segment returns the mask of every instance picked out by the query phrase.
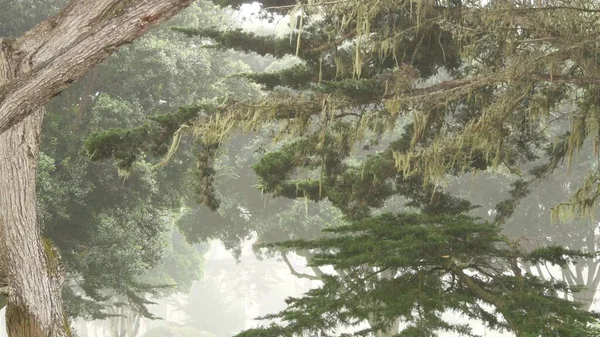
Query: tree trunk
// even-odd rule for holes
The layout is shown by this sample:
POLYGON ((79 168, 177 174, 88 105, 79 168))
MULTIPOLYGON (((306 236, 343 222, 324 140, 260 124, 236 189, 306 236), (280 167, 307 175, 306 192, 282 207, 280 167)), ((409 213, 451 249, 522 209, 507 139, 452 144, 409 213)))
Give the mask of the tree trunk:
POLYGON ((42 22, 16 40, 0 39, 0 271, 7 276, 9 285, 8 304, 6 310, 8 337, 61 337, 70 335, 63 312, 61 298, 62 274, 57 253, 48 242, 42 242, 36 211, 36 183, 37 163, 45 103, 106 58, 120 46, 132 41, 160 22, 171 17, 190 4, 191 0, 71 0, 58 15, 42 22))
POLYGON ((135 315, 134 325, 133 326, 133 330, 130 336, 131 337, 137 337, 139 333, 141 324, 141 315, 135 315))
POLYGON ((60 290, 59 278, 51 274, 47 265, 36 216, 36 170, 43 109, 39 110, 0 136, 0 214, 0 244, 6 248, 2 261, 3 268, 11 277, 11 288, 6 312, 9 336, 38 336, 49 330, 52 336, 65 336, 59 288, 60 290))
POLYGON ((376 333, 376 337, 391 337, 397 335, 399 331, 400 325, 400 318, 397 318, 394 323, 384 331, 379 331, 376 333))
MULTIPOLYGON (((65 330, 60 295, 60 278, 50 274, 45 252, 37 222, 36 201, 36 173, 44 109, 38 107, 35 112, 27 116, 17 124, 0 135, 0 244, 3 248, 1 262, 1 270, 8 275, 10 287, 6 312, 8 336, 39 336, 46 332, 50 332, 52 336, 64 336, 65 330)), ((18 60, 10 53, 4 53, 0 65, 0 83, 4 84, 20 76, 18 60)))
MULTIPOLYGON (((562 279, 570 286, 584 286, 583 290, 577 293, 566 293, 565 298, 572 294, 574 299, 581 304, 584 309, 591 311, 594 304, 594 298, 600 284, 600 260, 596 257, 581 259, 575 265, 562 267, 562 279), (587 276, 584 279, 584 271, 586 271, 587 276)), ((574 243, 566 244, 570 249, 581 250, 591 252, 597 251, 597 236, 595 232, 595 223, 591 223, 584 237, 585 244, 581 244, 581 241, 574 243)))

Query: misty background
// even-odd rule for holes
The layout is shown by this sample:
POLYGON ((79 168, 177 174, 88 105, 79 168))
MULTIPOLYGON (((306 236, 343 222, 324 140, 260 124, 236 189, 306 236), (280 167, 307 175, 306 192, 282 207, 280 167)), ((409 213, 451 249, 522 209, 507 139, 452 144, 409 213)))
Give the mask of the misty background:
MULTIPOLYGON (((291 239, 317 237, 322 229, 340 224, 342 215, 328 202, 315 203, 306 200, 279 200, 263 194, 255 188, 256 176, 251 168, 264 151, 279 146, 268 141, 269 127, 255 133, 235 133, 217 160, 216 188, 223 200, 217 215, 200 206, 190 197, 189 182, 183 177, 191 162, 186 150, 194 146, 191 137, 183 137, 180 149, 162 174, 151 172, 149 163, 138 164, 132 172, 119 172, 113 163, 88 163, 76 156, 85 136, 93 132, 122 125, 134 125, 151 112, 165 112, 187 104, 211 101, 225 94, 252 97, 262 94, 260 87, 235 74, 279 70, 296 66, 300 61, 292 56, 283 59, 211 48, 207 41, 172 32, 164 25, 115 55, 51 103, 43 141, 43 153, 40 165, 41 217, 47 232, 58 230, 57 223, 73 222, 73 227, 64 237, 66 243, 78 245, 75 252, 64 254, 68 265, 82 272, 73 282, 81 282, 81 293, 73 293, 73 307, 90 313, 89 319, 79 318, 73 326, 80 337, 225 337, 265 323, 255 318, 284 310, 286 297, 297 297, 320 285, 318 273, 334 273, 332 269, 317 270, 306 266, 306 256, 299 252, 256 249, 256 244, 291 239), (92 305, 81 299, 90 299, 88 289, 99 298, 113 293, 98 289, 100 283, 127 292, 134 288, 141 299, 157 303, 147 305, 149 312, 143 314, 121 304, 135 299, 116 296, 107 303, 107 312, 113 316, 92 321, 92 305), (104 268, 142 277, 126 285, 115 279, 101 279, 97 284, 93 281, 104 268), (148 232, 160 231, 161 235, 153 236, 151 248, 141 248, 147 241, 146 232, 125 233, 120 224, 131 222, 131 229, 138 223, 146 223, 148 232), (143 294, 141 284, 166 286, 143 294), (86 217, 94 217, 93 230, 81 225, 86 217), (87 243, 83 239, 93 233, 99 242, 87 243), (93 177, 95 186, 82 182, 84 177, 93 177), (61 118, 65 111, 78 118, 61 118), (109 263, 110 259, 132 263, 109 263), (175 199, 185 201, 173 207, 175 199), (191 236, 197 243, 187 243, 191 236), (110 241, 125 236, 123 241, 110 241), (120 119, 125 114, 130 120, 120 119)), ((567 242, 574 247, 596 249, 597 219, 588 219, 568 225, 550 223, 546 218, 548 209, 576 187, 571 183, 596 164, 591 157, 580 156, 569 178, 558 172, 546 185, 540 186, 520 205, 515 217, 506 225, 506 232, 515 236, 527 234, 541 242, 567 242)), ((290 33, 290 19, 283 16, 268 20, 257 17, 259 5, 245 6, 239 11, 219 9, 207 2, 200 2, 173 20, 175 26, 239 27, 263 35, 275 33, 283 37, 290 33)), ((493 206, 508 195, 508 188, 500 190, 491 187, 508 182, 507 174, 468 175, 448 181, 446 188, 483 206, 475 211, 484 216, 493 216, 493 206)), ((565 273, 588 288, 578 295, 589 310, 597 309, 595 294, 599 280, 597 259, 591 259, 566 271, 556 267, 536 266, 531 272, 546 278, 557 277, 565 273)), ((475 332, 490 337, 512 335, 488 331, 475 323, 475 332)), ((381 211, 398 209, 400 201, 391 199, 381 211)), ((440 71, 428 80, 434 83, 449 77, 447 73, 440 71)), ((28 25, 24 18, 22 29, 13 31, 0 25, 6 35, 16 34, 28 25)), ((56 7, 35 7, 42 17, 56 7)), ((2 311, 0 337, 6 336, 2 311)), ((374 147, 384 147, 391 139, 384 139, 374 147)), ((448 313, 453 320, 460 321, 460 316, 448 313)), ((356 159, 365 153, 356 151, 356 159)))

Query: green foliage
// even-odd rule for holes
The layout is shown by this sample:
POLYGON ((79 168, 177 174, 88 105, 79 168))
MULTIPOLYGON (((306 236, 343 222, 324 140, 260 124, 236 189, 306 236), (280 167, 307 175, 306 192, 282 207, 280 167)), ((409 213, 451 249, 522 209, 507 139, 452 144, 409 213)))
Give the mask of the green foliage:
POLYGON ((279 72, 251 73, 238 75, 251 80, 256 83, 262 84, 267 90, 272 90, 277 86, 283 86, 296 88, 307 83, 316 82, 317 78, 314 77, 314 73, 302 65, 298 65, 291 68, 285 69, 279 72))
POLYGON ((452 331, 465 335, 472 335, 467 325, 445 321, 441 315, 448 310, 454 310, 468 318, 482 321, 485 325, 497 329, 508 329, 522 336, 534 335, 553 336, 593 336, 592 331, 585 326, 596 321, 597 315, 580 309, 578 304, 558 297, 558 291, 568 290, 566 284, 556 281, 544 281, 534 276, 522 274, 517 262, 533 261, 542 258, 555 263, 562 263, 585 254, 556 247, 549 247, 529 253, 517 249, 501 234, 498 226, 464 215, 428 215, 413 213, 385 214, 326 230, 337 235, 311 241, 290 241, 276 245, 286 248, 315 251, 309 265, 316 267, 329 266, 345 272, 323 277, 324 286, 310 291, 302 298, 288 299, 288 308, 278 314, 265 317, 282 319, 286 325, 274 325, 263 330, 250 330, 237 336, 274 336, 279 335, 300 336, 304 333, 318 333, 324 336, 336 335, 334 330, 341 325, 355 325, 367 320, 372 328, 352 335, 362 335, 370 331, 384 330, 398 318, 408 325, 399 335, 421 334, 434 335, 438 330, 452 331), (483 308, 484 303, 492 307, 491 312, 483 308))
POLYGON ((98 133, 92 134, 85 140, 84 147, 91 160, 96 160, 114 158, 117 162, 117 166, 121 171, 129 172, 133 164, 140 155, 144 152, 157 156, 164 155, 166 152, 165 144, 172 138, 174 133, 183 125, 188 124, 197 117, 199 112, 204 110, 206 106, 197 106, 199 107, 180 108, 177 114, 163 114, 152 118, 147 122, 139 126, 131 128, 119 128, 111 129, 98 133))
MULTIPOLYGON (((586 325, 596 321, 596 315, 581 309, 575 301, 562 299, 563 293, 573 294, 577 289, 555 280, 545 281, 518 267, 547 263, 565 266, 577 259, 589 259, 595 256, 562 246, 543 246, 532 249, 499 233, 516 214, 522 201, 531 196, 531 187, 550 176, 565 160, 580 152, 589 135, 597 135, 596 106, 591 97, 595 83, 581 71, 595 62, 595 47, 584 47, 589 34, 597 34, 597 13, 558 2, 541 9, 494 3, 484 6, 466 1, 459 9, 456 3, 416 1, 366 2, 316 2, 298 3, 291 12, 296 25, 288 40, 233 31, 179 29, 185 33, 211 39, 219 47, 276 55, 298 55, 302 65, 265 74, 243 75, 273 91, 253 102, 226 101, 231 118, 221 124, 220 131, 235 124, 253 130, 265 123, 279 122, 274 138, 285 143, 271 150, 254 166, 263 192, 308 202, 331 202, 352 224, 329 230, 325 238, 268 245, 271 249, 307 251, 311 267, 334 266, 335 274, 321 277, 325 285, 301 298, 290 299, 288 309, 270 317, 285 323, 248 331, 241 335, 279 336, 312 333, 336 335, 335 328, 368 322, 371 329, 354 333, 359 336, 378 331, 391 333, 397 318, 409 323, 402 335, 432 334, 445 329, 472 336, 468 327, 442 321, 441 314, 453 309, 498 330, 508 329, 519 336, 591 336, 598 333, 586 325), (466 215, 477 207, 470 202, 441 188, 446 181, 486 171, 511 176, 506 186, 492 186, 504 193, 503 199, 484 203, 495 217, 492 223, 466 215), (401 199, 394 215, 374 215, 393 198, 401 199), (570 132, 551 132, 555 122, 570 119, 570 132), (431 77, 446 70, 452 78, 443 80, 431 77), (369 147, 383 140, 390 145, 371 151, 369 147), (492 306, 492 313, 481 308, 482 302, 492 306), (396 126, 412 122, 404 132, 396 126), (566 112, 576 98, 575 110, 566 112)), ((591 173, 572 201, 563 205, 567 210, 588 214, 598 196, 597 174, 591 173)), ((199 130, 215 129, 215 123, 195 126, 199 130)))
POLYGON ((223 32, 223 31, 213 28, 199 30, 190 28, 174 28, 174 31, 184 33, 188 36, 198 36, 211 39, 215 41, 216 47, 225 49, 235 47, 237 50, 245 52, 255 52, 259 55, 263 56, 270 55, 277 57, 281 57, 287 54, 291 54, 295 51, 294 46, 290 46, 289 39, 259 36, 253 33, 245 32, 241 29, 232 30, 223 32))
POLYGON ((33 28, 37 24, 51 15, 56 14, 59 10, 67 2, 64 0, 57 1, 53 0, 26 0, 20 1, 2 0, 0 6, 4 9, 0 15, 0 37, 12 37, 16 38, 29 29, 33 28))
MULTIPOLYGON (((226 95, 224 88, 239 88, 240 98, 254 90, 235 79, 222 79, 232 72, 248 72, 248 67, 232 59, 230 53, 206 50, 174 33, 168 26, 159 28, 116 53, 108 60, 49 103, 44 128, 38 178, 40 221, 44 233, 60 250, 69 278, 63 294, 68 315, 100 320, 115 314, 112 308, 128 306, 136 314, 152 317, 146 308, 151 299, 189 289, 192 282, 201 277, 203 261, 198 251, 185 242, 173 227, 183 202, 191 198, 187 172, 195 165, 191 154, 177 156, 165 166, 156 169, 147 159, 149 155, 161 156, 167 152, 174 132, 201 113, 211 114, 214 98, 226 95), (85 155, 87 151, 95 159, 115 158, 123 173, 129 173, 127 179, 121 179, 110 162, 90 161, 85 155), (184 102, 192 106, 177 110, 184 102)), ((174 19, 172 25, 223 24, 231 20, 230 13, 216 9, 211 3, 199 2, 174 19)), ((189 142, 183 141, 180 148, 190 148, 189 142)))
POLYGON ((439 189, 433 184, 424 184, 422 179, 416 176, 405 177, 398 173, 394 160, 394 153, 408 150, 408 142, 412 127, 406 127, 406 134, 399 140, 390 144, 386 150, 379 153, 369 155, 359 165, 349 165, 343 160, 351 154, 347 137, 337 141, 325 141, 328 148, 320 149, 321 141, 317 134, 306 140, 302 139, 285 146, 278 151, 266 154, 254 167, 262 187, 266 191, 290 198, 305 197, 314 201, 328 199, 349 218, 362 218, 368 216, 371 208, 381 208, 386 200, 394 195, 402 195, 410 200, 409 206, 422 207, 424 212, 453 212, 458 213, 470 210, 473 206, 468 202, 456 199, 443 193, 435 192, 439 189), (312 170, 322 168, 320 179, 297 180, 289 179, 294 171, 302 169, 312 170))
MULTIPOLYGON (((291 9, 293 31, 285 38, 208 27, 176 28, 180 32, 214 43, 207 50, 234 49, 282 58, 297 54, 302 64, 260 75, 241 71, 227 79, 244 77, 255 81, 271 91, 252 100, 229 96, 211 117, 198 119, 193 125, 197 145, 195 183, 206 206, 219 212, 214 221, 225 225, 220 230, 195 228, 192 217, 205 211, 191 208, 180 225, 194 238, 223 237, 231 249, 256 229, 261 243, 279 239, 306 239, 268 246, 271 252, 293 250, 308 257, 312 268, 334 266, 335 274, 320 276, 323 286, 289 302, 287 310, 267 317, 281 320, 268 327, 244 332, 244 336, 273 336, 310 334, 335 335, 339 325, 354 326, 367 321, 369 328, 352 334, 392 333, 399 320, 408 324, 400 335, 433 335, 442 329, 472 336, 469 326, 444 322, 442 314, 452 309, 497 330, 509 330, 519 336, 592 336, 598 333, 588 325, 599 318, 569 299, 577 289, 557 280, 542 280, 520 267, 548 263, 564 266, 575 260, 594 257, 578 250, 559 246, 530 247, 501 235, 504 226, 515 218, 521 202, 531 196, 531 187, 550 176, 566 158, 570 166, 589 138, 598 135, 596 100, 597 47, 592 43, 598 33, 598 12, 580 8, 578 1, 551 1, 546 8, 500 3, 405 1, 316 1, 293 3, 279 0, 270 13, 291 9), (266 126, 279 145, 267 147, 267 154, 257 161, 245 159, 245 163, 254 164, 261 191, 288 199, 269 202, 287 221, 271 216, 265 210, 266 200, 247 190, 249 183, 235 189, 237 179, 219 178, 219 169, 235 167, 233 174, 245 181, 255 177, 236 165, 218 165, 250 154, 238 148, 224 155, 225 137, 238 127, 260 133, 266 126), (497 173, 504 186, 486 184, 501 196, 500 200, 480 199, 496 219, 488 221, 471 216, 477 206, 443 188, 446 181, 483 173, 497 173), (306 219, 333 226, 321 239, 298 223, 306 219), (550 130, 563 120, 568 121, 567 130, 550 130), (392 209, 395 214, 380 214, 383 208, 392 209)), ((572 211, 590 212, 598 195, 598 174, 590 174, 573 200, 557 210, 562 214, 572 211)), ((238 6, 245 1, 218 2, 238 6)), ((483 186, 476 192, 486 196, 483 186)))
POLYGON ((564 267, 570 264, 577 263, 569 257, 575 256, 588 258, 592 258, 596 255, 591 253, 584 254, 578 251, 559 246, 546 246, 537 248, 527 254, 527 260, 533 263, 539 263, 545 261, 549 262, 554 265, 558 265, 564 267))
POLYGON ((164 238, 171 242, 163 252, 159 263, 154 264, 152 268, 140 277, 140 281, 144 282, 151 285, 157 285, 161 286, 160 292, 155 292, 157 296, 167 295, 178 292, 183 293, 189 292, 193 282, 201 279, 203 275, 203 271, 204 259, 201 254, 200 250, 203 245, 197 245, 193 246, 187 243, 184 236, 175 228, 164 234, 164 238))

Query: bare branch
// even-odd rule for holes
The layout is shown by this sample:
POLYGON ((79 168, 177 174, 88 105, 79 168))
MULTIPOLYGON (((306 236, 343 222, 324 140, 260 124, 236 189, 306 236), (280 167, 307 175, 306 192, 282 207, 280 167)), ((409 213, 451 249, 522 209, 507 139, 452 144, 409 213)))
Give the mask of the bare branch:
POLYGON ((292 275, 293 275, 299 278, 304 278, 312 280, 320 280, 320 277, 318 276, 301 273, 296 271, 289 260, 286 252, 281 252, 281 255, 284 261, 288 267, 292 275))

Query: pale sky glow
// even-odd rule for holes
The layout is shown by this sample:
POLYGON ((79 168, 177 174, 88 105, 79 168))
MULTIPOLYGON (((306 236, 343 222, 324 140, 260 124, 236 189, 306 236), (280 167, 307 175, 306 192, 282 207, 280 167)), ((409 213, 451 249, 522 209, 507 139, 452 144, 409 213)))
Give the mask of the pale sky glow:
POLYGON ((243 4, 238 12, 237 18, 241 23, 243 28, 258 34, 273 34, 281 36, 289 34, 290 30, 289 25, 290 20, 288 16, 279 16, 271 23, 265 20, 261 20, 257 18, 257 14, 260 12, 261 6, 257 1, 252 4, 243 4))

